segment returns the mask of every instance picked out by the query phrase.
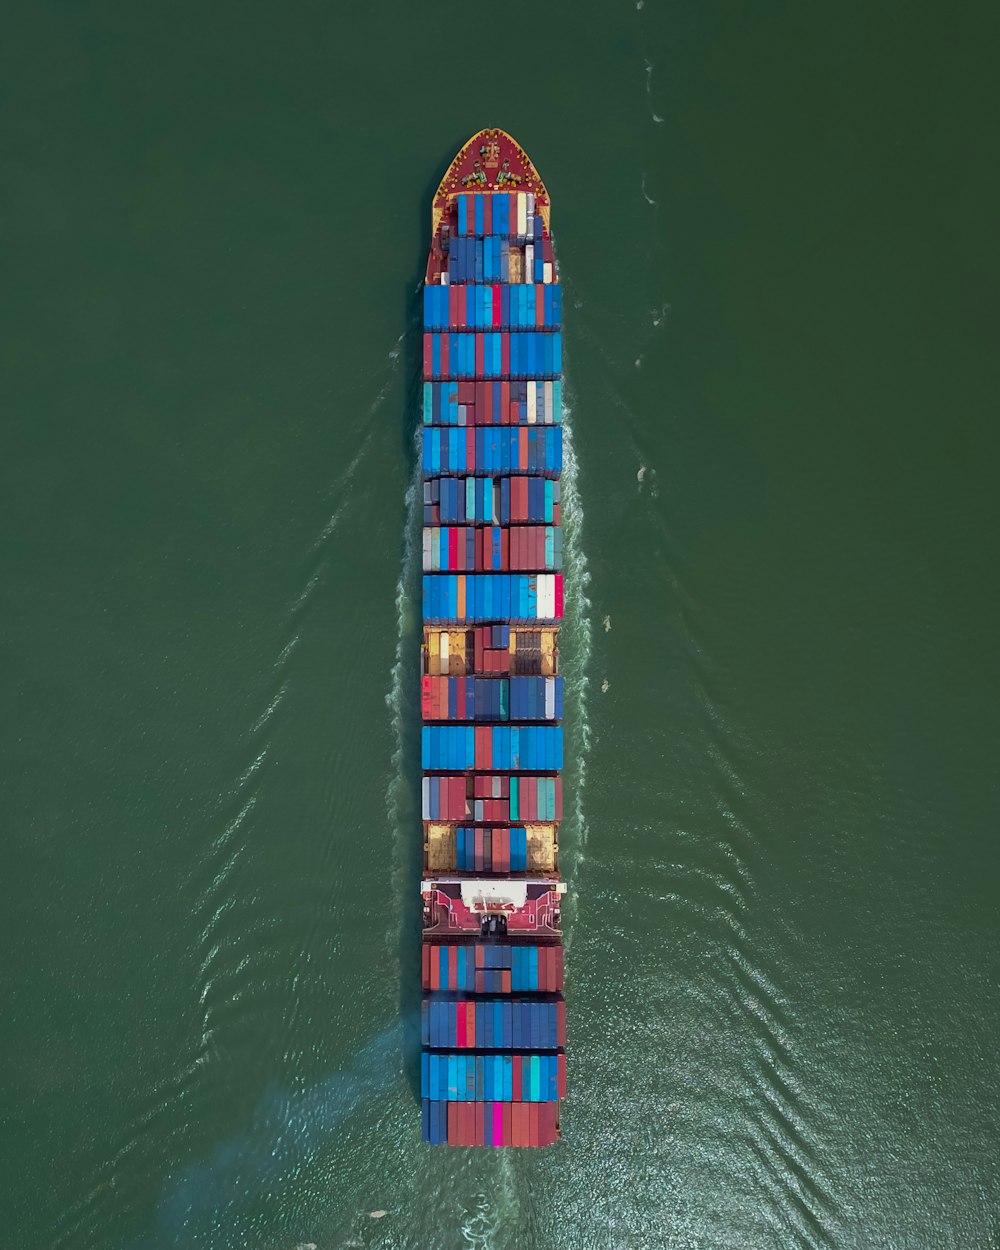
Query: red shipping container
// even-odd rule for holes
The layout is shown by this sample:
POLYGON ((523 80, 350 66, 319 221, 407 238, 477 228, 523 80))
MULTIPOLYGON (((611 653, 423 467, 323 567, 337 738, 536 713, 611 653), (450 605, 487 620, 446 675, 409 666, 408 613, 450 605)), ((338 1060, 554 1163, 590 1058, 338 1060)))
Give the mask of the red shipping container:
POLYGON ((535 295, 535 326, 540 327, 544 325, 544 292, 545 288, 543 284, 539 284, 534 287, 535 295))
POLYGON ((440 989, 440 964, 439 947, 434 947, 431 953, 429 969, 429 988, 433 991, 440 989))
POLYGON ((466 1019, 464 1009, 464 1004, 448 1004, 449 1015, 453 1010, 455 1015, 456 1039, 456 1048, 465 1048, 468 1044, 466 1038, 466 1019))
POLYGON ((548 992, 558 992, 561 988, 557 968, 557 954, 558 948, 554 946, 544 947, 545 963, 546 985, 548 992))
POLYGON ((502 1106, 502 1134, 501 1141, 502 1145, 507 1146, 511 1145, 512 1129, 512 1108, 510 1103, 504 1103, 502 1106))
POLYGON ((474 965, 477 970, 485 968, 485 947, 481 944, 476 944, 474 950, 474 965))
POLYGON ((422 943, 421 948, 422 972, 422 987, 425 989, 429 988, 430 978, 430 946, 426 943, 422 943))
MULTIPOLYGON (((501 373, 504 378, 509 378, 510 374, 510 337, 509 333, 501 333, 501 373)), ((509 402, 509 381, 502 384, 506 388, 506 392, 502 391, 502 403, 503 409, 506 413, 509 402)))
POLYGON ((447 378, 450 372, 449 363, 449 348, 450 336, 447 334, 440 334, 440 377, 447 378))
POLYGON ((423 337, 423 369, 425 381, 432 378, 432 365, 433 361, 432 352, 432 335, 426 332, 423 337))
MULTIPOLYGON (((502 416, 501 421, 506 420, 509 408, 510 400, 510 385, 509 381, 502 381, 500 385, 500 404, 502 416)), ((503 371, 506 376, 509 372, 509 367, 504 366, 503 371)), ((509 366, 509 344, 508 349, 507 366, 509 366)))
POLYGON ((557 1104, 551 1102, 539 1104, 539 1146, 545 1146, 553 1145, 558 1140, 556 1124, 557 1104))
POLYGON ((475 373, 477 378, 482 378, 484 373, 484 336, 480 333, 475 334, 475 373))
POLYGON ((512 976, 511 970, 501 970, 501 993, 511 993, 512 976))
POLYGON ((553 503, 553 514, 552 525, 560 525, 560 509, 561 505, 557 503, 553 503))
POLYGON ((561 1052, 557 1057, 557 1071, 558 1095, 560 1099, 565 1099, 567 1092, 567 1074, 566 1055, 561 1052))
MULTIPOLYGON (((477 726, 474 731, 475 738, 474 743, 474 761, 476 770, 488 770, 490 766, 492 751, 491 731, 489 726, 477 726)), ((483 797, 487 797, 484 792, 483 797)))
POLYGON ((528 438, 529 430, 526 426, 520 428, 518 432, 518 444, 519 467, 523 472, 527 472, 529 468, 528 447, 528 438))
POLYGON ((457 948, 453 945, 447 946, 447 969, 448 983, 444 988, 450 990, 457 988, 457 948))
POLYGON ((505 528, 501 530, 501 570, 505 571, 509 569, 509 541, 508 530, 505 528))
POLYGON ((460 405, 469 405, 475 403, 475 382, 464 380, 459 380, 457 384, 457 400, 460 405))
POLYGON ((529 1113, 529 1145, 536 1148, 539 1144, 538 1117, 538 1103, 531 1102, 527 1104, 529 1113))
POLYGON ((474 979, 475 993, 485 993, 485 971, 476 971, 474 979))
POLYGON ((495 284, 492 288, 492 328, 497 329, 500 327, 502 318, 501 313, 502 301, 501 297, 502 287, 495 284))
POLYGON ((512 1097, 515 1102, 520 1102, 522 1094, 522 1060, 521 1056, 515 1054, 512 1059, 512 1097))
POLYGON ((432 677, 423 677, 421 684, 421 711, 422 719, 427 720, 431 719, 431 705, 432 677))
POLYGON ((462 819, 466 814, 467 805, 466 800, 466 785, 464 777, 460 776, 454 779, 452 783, 454 807, 454 819, 462 819))
POLYGON ((483 864, 483 845, 482 830, 476 827, 474 837, 474 869, 481 872, 483 864))
POLYGON ((461 1104, 456 1102, 450 1102, 447 1107, 447 1140, 449 1145, 461 1145, 461 1136, 459 1122, 461 1104))
POLYGON ((485 1140, 484 1134, 485 1130, 484 1124, 485 1120, 484 1105, 481 1101, 474 1104, 474 1144, 480 1146, 484 1144, 485 1140))
POLYGON ((472 1001, 468 1001, 461 1005, 464 1008, 466 1016, 466 1033, 467 1045, 474 1048, 476 1044, 475 1010, 475 1003, 472 1001))

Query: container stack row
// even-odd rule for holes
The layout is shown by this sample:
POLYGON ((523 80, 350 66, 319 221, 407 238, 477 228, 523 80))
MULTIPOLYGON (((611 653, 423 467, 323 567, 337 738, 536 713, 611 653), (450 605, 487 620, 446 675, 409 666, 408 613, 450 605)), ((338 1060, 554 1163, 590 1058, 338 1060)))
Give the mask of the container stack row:
POLYGON ((423 619, 427 622, 481 622, 502 620, 508 622, 554 622, 562 619, 564 607, 563 574, 477 574, 433 575, 423 576, 423 619))
POLYGON ((462 474, 467 475, 522 474, 555 477, 562 471, 562 425, 526 426, 426 427, 423 433, 422 463, 425 474, 462 474))
POLYGON ((562 390, 560 381, 551 379, 539 381, 492 379, 462 379, 453 381, 428 381, 424 383, 422 416, 424 425, 481 426, 506 425, 551 425, 560 423, 562 416, 562 390))
POLYGON ((563 679, 558 673, 558 637, 564 609, 564 559, 559 478, 563 467, 561 294, 544 207, 532 192, 507 190, 455 193, 440 222, 435 254, 442 258, 424 287, 422 482, 423 534, 421 741, 425 940, 422 947, 421 1082, 423 1140, 430 1144, 461 1146, 546 1146, 559 1140, 559 1105, 566 1092, 566 1019, 558 910, 537 924, 528 900, 558 893, 558 829, 563 815, 563 679), (433 908, 449 908, 446 923, 433 908))
POLYGON ((471 820, 493 824, 526 821, 559 822, 563 819, 562 777, 502 774, 477 774, 473 777, 463 774, 425 774, 422 780, 422 820, 427 821, 458 821, 471 820))
POLYGON ((505 526, 522 524, 559 525, 561 518, 560 482, 556 479, 517 475, 497 478, 458 476, 438 476, 425 478, 423 485, 423 510, 425 527, 454 524, 505 526))
POLYGON ((463 725, 433 724, 423 726, 421 733, 421 767, 430 771, 451 771, 456 769, 509 770, 513 769, 538 772, 555 771, 563 768, 563 731, 561 726, 541 725, 463 725))
POLYGON ((424 528, 422 560, 424 572, 561 571, 563 566, 562 530, 559 526, 519 525, 514 527, 428 526, 424 528))
POLYGON ((449 286, 424 286, 424 325, 426 330, 436 331, 457 330, 555 330, 560 326, 562 317, 562 295, 560 285, 532 284, 505 284, 449 286))
POLYGON ((424 675, 421 684, 421 711, 423 721, 558 721, 562 719, 563 701, 563 677, 532 676, 504 678, 424 675))
POLYGON ((541 215, 536 215, 536 197, 532 191, 491 191, 460 193, 454 198, 454 232, 459 236, 483 236, 493 234, 524 240, 528 238, 539 240, 543 237, 543 221, 541 215))
POLYGON ((556 379, 562 371, 562 345, 561 332, 526 331, 446 332, 425 332, 423 338, 424 380, 457 379, 556 379))

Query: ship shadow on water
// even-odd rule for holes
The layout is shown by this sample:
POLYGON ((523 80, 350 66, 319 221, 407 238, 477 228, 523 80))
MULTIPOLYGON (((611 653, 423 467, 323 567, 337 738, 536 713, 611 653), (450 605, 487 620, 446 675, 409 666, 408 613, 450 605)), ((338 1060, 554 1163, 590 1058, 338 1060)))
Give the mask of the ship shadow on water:
MULTIPOLYGON (((420 1101, 421 935, 422 906, 419 885, 424 862, 421 816, 420 717, 419 688, 422 629, 420 532, 423 525, 418 433, 421 426, 423 305, 422 290, 430 233, 428 227, 435 192, 451 162, 445 159, 424 187, 419 208, 420 233, 415 255, 423 258, 404 292, 404 314, 408 330, 401 347, 403 375, 407 381, 400 433, 409 486, 403 538, 400 548, 400 649, 397 668, 398 694, 398 771, 394 780, 401 794, 395 811, 399 826, 398 863, 402 881, 399 935, 399 1011, 402 1030, 403 1073, 415 1101, 420 1101)), ((468 139, 463 135, 450 150, 457 151, 468 139)), ((440 150, 449 151, 447 142, 440 150)))

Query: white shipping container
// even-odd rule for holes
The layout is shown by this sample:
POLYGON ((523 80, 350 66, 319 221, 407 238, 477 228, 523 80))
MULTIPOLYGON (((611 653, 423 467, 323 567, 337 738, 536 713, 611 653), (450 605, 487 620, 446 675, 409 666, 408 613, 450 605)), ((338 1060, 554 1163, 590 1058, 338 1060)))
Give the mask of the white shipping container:
POLYGON ((535 194, 532 192, 527 192, 527 211, 529 216, 534 216, 535 208, 535 194))
POLYGON ((553 424, 553 390, 551 381, 547 381, 543 383, 543 398, 544 422, 547 424, 553 424))
POLYGON ((440 551, 441 541, 441 532, 440 528, 433 528, 431 535, 431 557, 432 569, 436 571, 440 571, 441 563, 441 556, 440 551))
POLYGON ((523 237, 526 233, 526 223, 527 215, 526 194, 523 192, 517 192, 517 234, 523 237))
POLYGON ((555 596, 554 577, 549 574, 540 574, 537 579, 537 618, 542 619, 553 619, 555 612, 555 596))
POLYGON ((530 277, 533 273, 534 257, 534 247, 533 243, 527 243, 525 249, 525 266, 526 276, 530 277))
POLYGON ((447 674, 449 662, 449 648, 450 642, 448 633, 441 633, 439 636, 439 652, 441 668, 442 673, 447 674))
POLYGON ((551 262, 544 262, 543 269, 543 282, 546 284, 551 284, 553 280, 553 276, 552 271, 553 267, 551 262))
POLYGON ((529 382, 527 389, 527 424, 536 424, 536 389, 534 383, 529 382))
POLYGON ((545 678, 545 716, 547 720, 555 720, 555 685, 554 678, 545 678))
POLYGON ((422 780, 422 818, 425 820, 431 820, 430 794, 431 778, 424 777, 422 780))
POLYGON ((422 567, 425 572, 433 571, 432 557, 431 552, 432 530, 424 527, 422 540, 423 552, 423 560, 422 567))

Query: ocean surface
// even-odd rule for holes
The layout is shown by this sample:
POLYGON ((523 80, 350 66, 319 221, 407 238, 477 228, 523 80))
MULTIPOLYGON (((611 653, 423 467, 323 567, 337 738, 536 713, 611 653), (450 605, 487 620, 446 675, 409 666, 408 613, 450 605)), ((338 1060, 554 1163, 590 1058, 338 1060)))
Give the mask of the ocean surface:
POLYGON ((279 1250, 375 1247, 421 1250, 988 1250, 1000 1245, 998 1005, 998 329, 1000 306, 995 108, 996 7, 620 2, 366 5, 18 0, 5 13, 0 164, 3 672, 0 1244, 21 1250, 279 1250), (417 518, 413 504, 419 305, 432 188, 468 133, 497 124, 522 141, 550 187, 566 305, 571 589, 564 641, 573 796, 563 834, 571 1060, 561 1146, 539 1153, 422 1149, 414 1087, 419 838, 415 800, 417 518))

